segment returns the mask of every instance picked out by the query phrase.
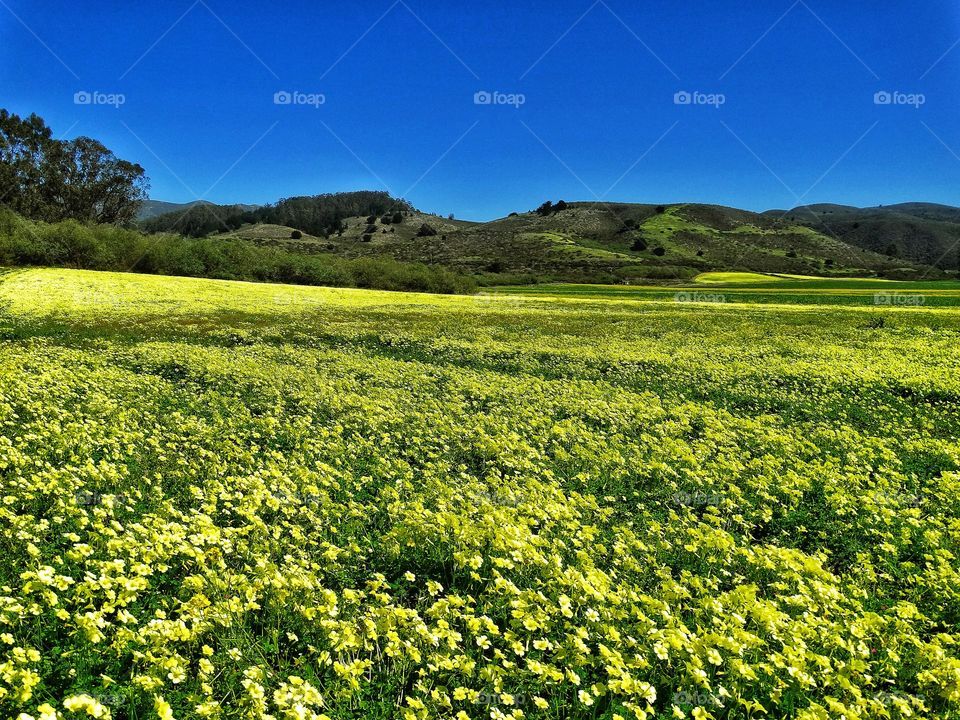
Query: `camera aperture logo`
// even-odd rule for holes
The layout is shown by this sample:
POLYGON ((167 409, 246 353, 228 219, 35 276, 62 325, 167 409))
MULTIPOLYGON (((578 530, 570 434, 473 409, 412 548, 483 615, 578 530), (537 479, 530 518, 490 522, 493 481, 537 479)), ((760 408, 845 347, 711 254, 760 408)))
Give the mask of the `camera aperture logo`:
POLYGON ((324 94, 320 93, 307 93, 299 91, 288 91, 282 90, 274 93, 273 99, 274 105, 287 106, 305 106, 317 109, 326 103, 326 98, 324 94))
POLYGON ((474 105, 497 106, 509 106, 518 109, 526 103, 526 95, 518 93, 505 93, 497 91, 479 91, 474 94, 474 105))
POLYGON ((725 95, 720 93, 706 93, 698 91, 689 91, 681 90, 674 94, 674 104, 680 106, 702 106, 713 107, 717 110, 726 103, 727 99, 725 95))
POLYGON ((126 103, 126 98, 124 94, 118 93, 108 93, 97 91, 77 91, 73 97, 74 104, 78 105, 95 106, 109 106, 117 109, 126 103))
POLYGON ((926 104, 926 96, 921 93, 906 93, 898 91, 880 91, 874 94, 874 104, 880 106, 900 106, 911 107, 917 109, 926 104))

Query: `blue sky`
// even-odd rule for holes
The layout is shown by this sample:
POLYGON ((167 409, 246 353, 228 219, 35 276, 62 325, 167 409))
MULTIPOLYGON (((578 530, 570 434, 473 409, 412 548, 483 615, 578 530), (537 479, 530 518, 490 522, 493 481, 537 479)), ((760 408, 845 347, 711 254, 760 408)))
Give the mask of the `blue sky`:
POLYGON ((157 200, 267 203, 288 196, 357 189, 387 189, 425 210, 481 221, 534 207, 546 199, 648 202, 708 202, 761 210, 818 201, 868 205, 914 200, 960 204, 960 6, 946 0, 671 1, 569 0, 462 4, 429 0, 264 3, 241 0, 181 0, 155 3, 0 0, 0 108, 42 115, 58 134, 91 136, 146 168, 157 200))

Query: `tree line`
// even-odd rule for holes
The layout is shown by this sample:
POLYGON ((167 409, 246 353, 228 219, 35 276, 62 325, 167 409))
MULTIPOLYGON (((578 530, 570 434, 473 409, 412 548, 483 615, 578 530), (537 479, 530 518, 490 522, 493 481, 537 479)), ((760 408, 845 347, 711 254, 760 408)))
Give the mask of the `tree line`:
POLYGON ((354 217, 390 215, 395 217, 414 210, 408 202, 394 198, 385 191, 358 191, 286 198, 274 204, 253 209, 237 205, 221 206, 201 204, 141 221, 141 227, 148 232, 175 232, 191 237, 201 237, 235 230, 248 223, 266 223, 289 226, 318 237, 328 237, 344 230, 346 218, 354 217))

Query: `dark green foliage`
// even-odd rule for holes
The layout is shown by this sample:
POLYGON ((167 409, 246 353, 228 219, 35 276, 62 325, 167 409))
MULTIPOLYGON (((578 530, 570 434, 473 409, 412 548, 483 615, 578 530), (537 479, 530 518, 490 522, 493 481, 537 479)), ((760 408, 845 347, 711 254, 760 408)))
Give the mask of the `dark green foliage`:
POLYGON ((422 237, 437 236, 437 230, 425 223, 421 225, 421 226, 417 234, 418 237, 422 237))
POLYGON ((798 255, 795 249, 791 248, 786 254, 786 257, 791 258, 796 258, 799 256, 798 255))
MULTIPOLYGON (((384 258, 344 259, 335 256, 286 252, 235 239, 196 239, 173 235, 151 235, 110 225, 86 225, 73 220, 50 224, 25 220, 9 210, 0 209, 0 266, 63 266, 97 270, 132 271, 145 273, 226 279, 445 293, 472 292, 475 288, 474 280, 442 268, 384 258)), ((331 243, 327 250, 336 249, 331 243)))
POLYGON ((297 240, 302 239, 302 232, 298 230, 293 230, 291 233, 291 239, 297 240))
POLYGON ((51 131, 40 117, 34 114, 25 119, 0 108, 0 202, 27 218, 54 222, 69 219, 98 223, 127 224, 133 221, 142 201, 146 199, 148 184, 142 167, 120 159, 98 141, 85 137, 64 141, 54 139, 51 131))
MULTIPOLYGON (((342 232, 345 228, 344 219, 351 217, 366 217, 369 225, 374 225, 378 215, 390 212, 398 206, 410 209, 408 204, 382 191, 360 191, 283 199, 277 203, 252 210, 239 205, 227 206, 197 205, 187 209, 150 218, 140 224, 147 232, 176 232, 193 237, 200 237, 236 229, 245 224, 260 222, 290 226, 312 235, 325 237, 342 232)), ((402 222, 402 214, 398 209, 393 216, 393 223, 402 222)))
POLYGON ((656 256, 661 257, 665 255, 666 254, 666 250, 662 246, 658 246, 652 250, 652 253, 656 256))
POLYGON ((647 242, 642 238, 636 238, 633 243, 631 247, 631 251, 641 252, 647 250, 648 246, 647 242))
POLYGON ((393 213, 392 222, 394 224, 402 224, 404 220, 404 216, 401 211, 397 211, 393 213))

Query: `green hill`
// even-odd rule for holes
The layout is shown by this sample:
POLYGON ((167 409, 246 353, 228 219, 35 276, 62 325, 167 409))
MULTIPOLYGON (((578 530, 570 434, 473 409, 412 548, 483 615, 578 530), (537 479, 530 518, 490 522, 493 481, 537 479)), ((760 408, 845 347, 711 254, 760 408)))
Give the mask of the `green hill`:
POLYGON ((834 205, 814 205, 799 207, 789 211, 772 211, 768 216, 803 225, 855 247, 914 263, 933 266, 942 271, 957 271, 960 267, 960 208, 926 203, 905 203, 896 205, 866 208, 834 205))
POLYGON ((869 275, 908 277, 921 274, 925 268, 850 245, 805 226, 755 213, 717 206, 695 205, 662 206, 623 204, 572 203, 560 212, 543 215, 534 212, 519 214, 484 224, 459 224, 419 215, 394 228, 377 227, 371 241, 364 244, 355 232, 346 232, 337 240, 337 251, 348 255, 387 254, 402 260, 440 264, 471 272, 526 273, 573 281, 595 279, 616 280, 689 278, 708 270, 749 270, 775 273, 869 275), (437 235, 418 238, 414 231, 422 220, 436 225, 437 235))
POLYGON ((240 206, 194 207, 145 221, 143 228, 222 238, 239 238, 300 253, 332 254, 349 258, 386 256, 402 261, 444 266, 462 272, 569 282, 628 282, 687 279, 708 271, 749 271, 786 274, 878 277, 898 279, 943 278, 952 266, 946 261, 931 269, 960 235, 960 209, 918 204, 865 211, 841 205, 822 205, 761 214, 722 206, 693 204, 660 206, 647 204, 563 203, 481 224, 421 212, 383 192, 361 192, 290 199, 252 210, 240 206))

